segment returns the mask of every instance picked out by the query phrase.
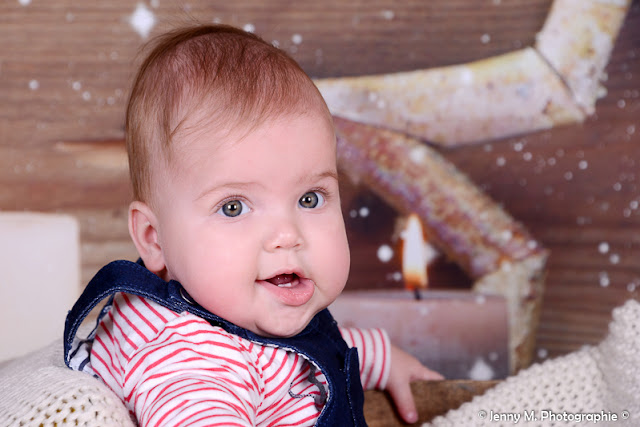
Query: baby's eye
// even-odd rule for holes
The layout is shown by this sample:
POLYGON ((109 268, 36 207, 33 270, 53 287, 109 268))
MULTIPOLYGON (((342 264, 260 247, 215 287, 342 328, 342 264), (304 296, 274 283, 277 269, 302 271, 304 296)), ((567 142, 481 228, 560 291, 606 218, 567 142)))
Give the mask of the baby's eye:
POLYGON ((221 206, 217 212, 218 213, 224 216, 234 218, 232 217, 237 217, 243 214, 250 212, 250 208, 243 202, 239 200, 231 200, 226 202, 221 206))
POLYGON ((300 198, 298 203, 301 207, 311 209, 319 207, 323 205, 325 201, 323 195, 316 191, 311 191, 306 193, 300 198))

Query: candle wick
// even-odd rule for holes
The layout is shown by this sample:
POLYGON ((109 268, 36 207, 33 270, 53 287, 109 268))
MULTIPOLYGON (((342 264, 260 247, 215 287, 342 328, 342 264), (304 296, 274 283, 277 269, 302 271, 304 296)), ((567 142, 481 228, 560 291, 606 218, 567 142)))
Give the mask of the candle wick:
POLYGON ((422 298, 422 296, 420 291, 417 287, 415 288, 414 289, 414 296, 415 300, 421 300, 422 298))

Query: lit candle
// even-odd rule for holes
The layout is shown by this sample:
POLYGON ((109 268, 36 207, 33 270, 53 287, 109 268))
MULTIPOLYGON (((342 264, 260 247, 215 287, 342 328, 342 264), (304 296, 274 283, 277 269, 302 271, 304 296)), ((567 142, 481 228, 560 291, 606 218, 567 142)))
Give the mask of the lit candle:
POLYGON ((406 226, 401 235, 403 241, 402 248, 402 271, 406 290, 413 290, 416 299, 421 299, 420 289, 427 289, 428 281, 427 268, 429 264, 438 254, 436 250, 426 241, 423 229, 422 224, 417 214, 413 213, 407 217, 406 226))
POLYGON ((503 297, 483 295, 468 291, 432 290, 426 291, 428 283, 427 267, 439 253, 426 241, 420 219, 415 215, 410 215, 401 234, 402 270, 406 290, 378 290, 346 291, 330 306, 330 311, 341 326, 368 328, 378 327, 386 330, 394 344, 416 357, 425 365, 441 373, 448 379, 470 379, 485 380, 503 378, 509 374, 508 351, 508 325, 506 305, 503 297))

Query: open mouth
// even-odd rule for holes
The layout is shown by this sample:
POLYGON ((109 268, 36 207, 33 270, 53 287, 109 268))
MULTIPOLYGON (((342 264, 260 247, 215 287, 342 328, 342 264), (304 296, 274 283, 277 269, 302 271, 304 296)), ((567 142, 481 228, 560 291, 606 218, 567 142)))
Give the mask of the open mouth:
POLYGON ((315 284, 313 280, 309 278, 299 275, 302 273, 290 272, 278 274, 270 278, 256 281, 261 286, 265 286, 267 291, 281 302, 288 306, 300 306, 306 304, 313 296, 315 288, 315 284))
POLYGON ((283 287, 284 288, 293 286, 299 283, 299 279, 300 279, 298 275, 294 273, 287 274, 281 274, 274 277, 266 280, 268 282, 279 287, 283 287))

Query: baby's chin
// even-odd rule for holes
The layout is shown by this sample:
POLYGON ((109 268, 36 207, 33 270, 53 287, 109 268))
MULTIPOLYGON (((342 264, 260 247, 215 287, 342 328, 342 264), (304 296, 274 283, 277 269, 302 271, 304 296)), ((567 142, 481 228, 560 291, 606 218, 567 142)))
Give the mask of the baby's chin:
POLYGON ((261 336, 272 338, 287 338, 292 337, 302 332, 307 327, 313 316, 309 318, 307 319, 301 319, 299 318, 292 321, 280 321, 270 322, 267 324, 259 324, 255 325, 255 328, 251 328, 251 331, 261 336))

